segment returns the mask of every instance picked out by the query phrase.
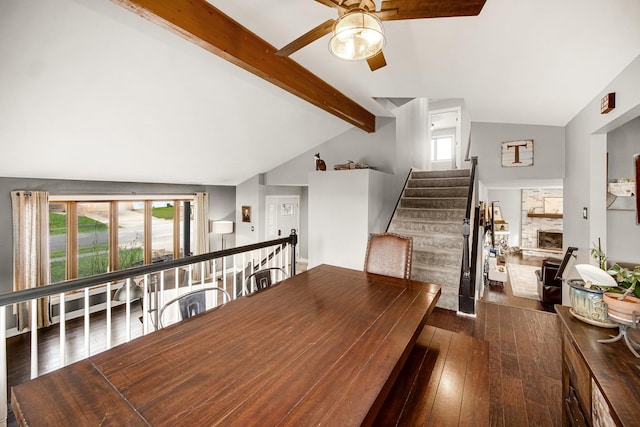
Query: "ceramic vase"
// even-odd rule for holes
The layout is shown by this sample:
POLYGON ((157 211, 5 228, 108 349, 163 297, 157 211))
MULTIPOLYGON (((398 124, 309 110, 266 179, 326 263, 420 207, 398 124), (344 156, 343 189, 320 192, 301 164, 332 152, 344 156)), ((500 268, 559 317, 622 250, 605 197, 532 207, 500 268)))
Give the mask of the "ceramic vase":
POLYGON ((617 327, 617 324, 607 319, 607 311, 603 296, 603 292, 596 289, 585 288, 583 280, 569 280, 569 299, 571 306, 570 312, 576 318, 587 323, 597 326, 611 328, 617 327))

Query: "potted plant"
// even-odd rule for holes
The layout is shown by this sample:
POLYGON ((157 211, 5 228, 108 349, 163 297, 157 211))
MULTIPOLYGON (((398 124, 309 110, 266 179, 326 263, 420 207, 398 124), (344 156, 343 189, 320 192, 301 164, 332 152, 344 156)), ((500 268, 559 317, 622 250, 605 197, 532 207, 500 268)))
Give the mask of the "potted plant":
POLYGON ((600 239, 597 244, 591 250, 591 256, 597 261, 599 268, 587 264, 577 265, 576 269, 583 279, 569 281, 569 296, 573 315, 579 319, 588 323, 603 327, 617 327, 617 323, 612 320, 619 319, 626 321, 633 321, 635 312, 637 317, 640 318, 640 270, 640 266, 628 268, 616 263, 609 268, 606 256, 600 245, 600 239))
POLYGON ((608 315, 614 319, 619 319, 629 322, 637 322, 640 318, 640 286, 636 286, 640 280, 640 266, 636 266, 631 269, 623 267, 616 263, 607 271, 616 281, 620 285, 619 288, 613 288, 604 293, 604 301, 607 305, 608 315))

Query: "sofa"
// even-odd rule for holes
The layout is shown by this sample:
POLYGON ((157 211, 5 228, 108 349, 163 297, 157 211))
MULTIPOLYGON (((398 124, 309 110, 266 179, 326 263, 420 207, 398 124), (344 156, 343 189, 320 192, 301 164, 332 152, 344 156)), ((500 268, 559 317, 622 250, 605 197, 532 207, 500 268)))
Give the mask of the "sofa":
POLYGON ((554 279, 560 267, 562 260, 554 258, 547 258, 542 261, 541 269, 535 271, 538 283, 538 293, 541 298, 541 302, 545 304, 562 304, 562 278, 554 279))

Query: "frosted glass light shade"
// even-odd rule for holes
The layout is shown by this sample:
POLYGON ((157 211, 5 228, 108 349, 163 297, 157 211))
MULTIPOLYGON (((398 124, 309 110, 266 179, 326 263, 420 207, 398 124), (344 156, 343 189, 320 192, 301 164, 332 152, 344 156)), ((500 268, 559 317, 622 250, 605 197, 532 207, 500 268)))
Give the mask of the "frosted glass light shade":
POLYGON ((212 225, 212 232, 215 234, 228 234, 233 232, 233 222, 231 221, 214 221, 212 225))
POLYGON ((384 32, 381 21, 374 15, 362 10, 358 10, 344 15, 337 20, 334 25, 332 35, 329 44, 329 48, 332 53, 340 58, 348 60, 359 60, 366 59, 378 53, 384 47, 385 41, 384 32))

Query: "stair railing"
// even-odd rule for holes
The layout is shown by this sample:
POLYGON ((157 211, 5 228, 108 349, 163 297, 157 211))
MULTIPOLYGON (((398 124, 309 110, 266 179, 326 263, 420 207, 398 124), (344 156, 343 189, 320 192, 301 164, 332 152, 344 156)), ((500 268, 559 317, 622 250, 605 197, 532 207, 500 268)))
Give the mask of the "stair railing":
POLYGON ((388 231, 391 225, 393 218, 393 217, 399 206, 406 187, 408 182, 410 179, 413 169, 414 168, 411 168, 403 185, 395 206, 392 212, 393 212, 389 220, 386 228, 385 231, 388 231))
POLYGON ((473 204, 474 191, 475 187, 475 177, 477 162, 477 156, 471 157, 471 168, 466 210, 462 225, 463 245, 463 255, 460 280, 459 293, 459 311, 468 314, 475 314, 475 278, 477 247, 477 230, 479 213, 477 208, 474 213, 473 240, 473 256, 471 255, 470 250, 469 238, 471 233, 471 212, 473 204))

